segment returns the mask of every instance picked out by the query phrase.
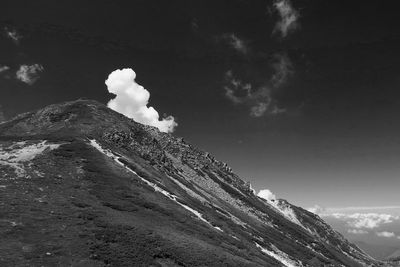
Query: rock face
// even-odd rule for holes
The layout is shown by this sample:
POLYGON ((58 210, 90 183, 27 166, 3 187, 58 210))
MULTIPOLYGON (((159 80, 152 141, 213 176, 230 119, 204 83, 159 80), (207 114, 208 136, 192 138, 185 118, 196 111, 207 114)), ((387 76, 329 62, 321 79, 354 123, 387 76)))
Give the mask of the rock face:
POLYGON ((317 216, 291 204, 284 200, 266 201, 254 195, 250 185, 241 179, 224 163, 184 141, 169 134, 159 132, 156 128, 139 124, 95 101, 79 100, 56 105, 52 105, 38 111, 22 114, 0 126, 0 266, 389 266, 371 258, 332 229, 317 216))

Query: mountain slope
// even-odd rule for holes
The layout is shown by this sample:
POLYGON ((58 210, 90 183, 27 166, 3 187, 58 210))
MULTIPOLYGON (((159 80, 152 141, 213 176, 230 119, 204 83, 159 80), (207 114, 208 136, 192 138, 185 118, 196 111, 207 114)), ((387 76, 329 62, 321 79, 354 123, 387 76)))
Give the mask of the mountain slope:
POLYGON ((95 101, 79 100, 56 105, 52 105, 38 111, 22 114, 10 121, 0 124, 0 266, 7 266, 185 266, 389 266, 372 259, 332 229, 317 216, 289 203, 284 200, 266 201, 254 195, 249 184, 240 179, 226 164, 217 160, 212 156, 169 134, 161 133, 155 128, 139 124, 95 101))

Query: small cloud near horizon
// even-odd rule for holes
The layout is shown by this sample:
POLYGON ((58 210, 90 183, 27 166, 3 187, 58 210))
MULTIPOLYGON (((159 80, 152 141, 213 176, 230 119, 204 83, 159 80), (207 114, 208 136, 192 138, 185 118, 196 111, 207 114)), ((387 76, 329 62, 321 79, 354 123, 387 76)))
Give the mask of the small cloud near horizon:
POLYGON ((393 232, 383 231, 381 232, 376 232, 376 235, 380 237, 384 237, 389 238, 395 237, 395 234, 393 232))
POLYGON ((289 57, 286 53, 277 53, 273 55, 272 68, 274 69, 274 73, 271 78, 271 84, 272 84, 274 88, 278 88, 285 84, 288 80, 290 76, 294 73, 293 64, 289 57))
POLYGON ((272 201, 276 200, 276 197, 274 193, 273 193, 268 189, 262 189, 262 191, 261 189, 257 195, 259 197, 264 199, 268 201, 272 201))

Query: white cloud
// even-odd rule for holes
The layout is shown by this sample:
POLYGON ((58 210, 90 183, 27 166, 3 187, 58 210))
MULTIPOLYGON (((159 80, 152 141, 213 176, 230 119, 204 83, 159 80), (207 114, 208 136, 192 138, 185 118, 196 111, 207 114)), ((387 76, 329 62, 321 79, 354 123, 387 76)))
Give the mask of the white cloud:
POLYGON ((116 97, 108 102, 108 107, 140 123, 156 127, 162 132, 173 132, 177 124, 173 116, 169 116, 159 121, 159 113, 152 107, 147 107, 151 93, 142 86, 135 82, 136 74, 131 68, 127 68, 120 70, 120 69, 113 71, 105 82, 109 92, 116 95, 116 97))
POLYGON ((247 54, 249 52, 249 48, 247 44, 247 42, 240 38, 236 35, 233 33, 229 33, 231 34, 223 34, 220 39, 221 39, 227 42, 227 44, 237 51, 243 54, 247 54))
POLYGON ((11 68, 5 65, 0 65, 0 73, 2 73, 10 69, 11 68))
POLYGON ((367 234, 368 232, 364 230, 358 229, 348 229, 347 232, 351 234, 358 234, 356 235, 363 234, 367 234))
POLYGON ((298 20, 300 16, 298 10, 294 9, 290 0, 275 0, 273 4, 273 8, 279 13, 280 19, 276 24, 273 32, 279 32, 282 37, 283 38, 287 37, 288 34, 293 31, 299 28, 299 25, 298 20))
POLYGON ((35 83, 39 78, 39 73, 44 71, 44 69, 42 65, 38 64, 29 65, 23 64, 25 65, 21 65, 19 69, 16 73, 16 78, 21 81, 27 84, 31 85, 35 83))
POLYGON ((353 228, 362 229, 362 228, 369 229, 379 228, 382 224, 387 224, 399 219, 399 217, 388 214, 368 213, 358 213, 350 214, 336 213, 332 213, 334 214, 326 215, 325 213, 325 216, 331 216, 337 219, 341 219, 346 221, 349 226, 353 228))
POLYGON ((326 212, 326 209, 318 205, 314 205, 313 207, 307 208, 308 211, 318 215, 323 213, 326 212))
POLYGON ((277 199, 276 198, 275 194, 274 194, 268 189, 262 189, 262 191, 261 189, 257 195, 259 197, 264 199, 268 201, 272 201, 277 199))
POLYGON ((376 232, 376 235, 380 237, 384 237, 389 238, 395 237, 395 234, 392 232, 384 231, 382 232, 376 232))
POLYGON ((4 30, 8 38, 10 38, 14 43, 18 45, 19 44, 19 40, 23 37, 15 30, 17 29, 13 29, 6 27, 4 27, 4 30))

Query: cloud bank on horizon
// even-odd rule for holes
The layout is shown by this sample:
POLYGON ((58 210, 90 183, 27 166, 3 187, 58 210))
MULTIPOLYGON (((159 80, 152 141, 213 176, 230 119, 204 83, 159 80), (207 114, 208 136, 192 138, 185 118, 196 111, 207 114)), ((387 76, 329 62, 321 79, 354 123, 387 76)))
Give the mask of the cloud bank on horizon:
POLYGON ((105 83, 109 92, 115 95, 115 98, 110 100, 107 105, 110 108, 140 123, 156 127, 162 132, 173 132, 177 124, 173 116, 168 116, 160 120, 159 117, 159 113, 152 107, 148 107, 148 104, 150 96, 150 92, 136 82, 136 73, 130 68, 125 68, 123 69, 118 69, 109 74, 108 78, 105 83))
POLYGON ((400 206, 390 206, 368 207, 354 207, 332 208, 325 208, 315 205, 316 206, 306 209, 324 218, 331 225, 346 229, 345 231, 349 234, 354 235, 374 236, 382 238, 400 239, 400 232, 393 231, 393 229, 397 229, 400 224, 400 206), (383 214, 382 211, 386 211, 383 214))

